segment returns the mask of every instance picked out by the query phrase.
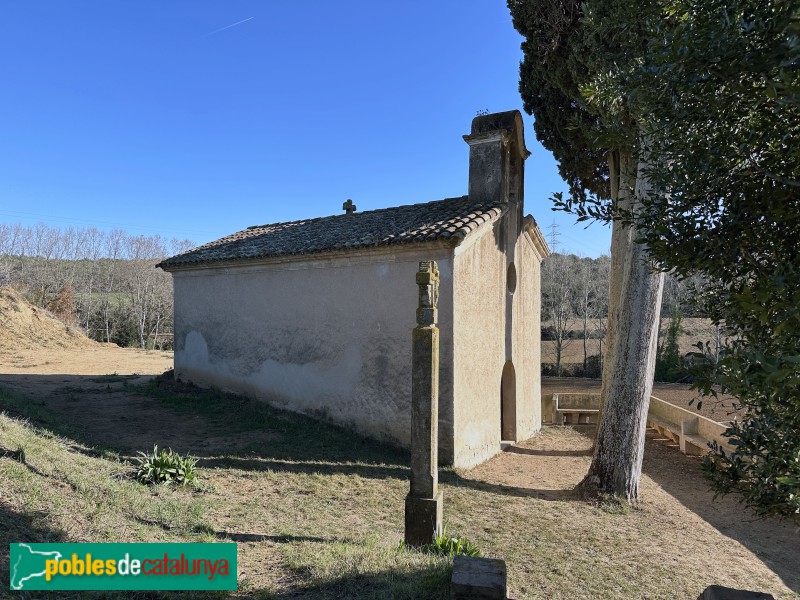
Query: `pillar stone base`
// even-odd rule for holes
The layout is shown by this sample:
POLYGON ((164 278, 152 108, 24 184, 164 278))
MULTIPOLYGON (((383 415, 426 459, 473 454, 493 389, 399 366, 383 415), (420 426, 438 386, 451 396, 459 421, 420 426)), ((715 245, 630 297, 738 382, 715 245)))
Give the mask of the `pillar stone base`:
POLYGON ((443 508, 443 494, 441 490, 435 498, 420 498, 407 495, 405 502, 405 542, 407 546, 418 547, 432 543, 434 532, 442 532, 443 508))

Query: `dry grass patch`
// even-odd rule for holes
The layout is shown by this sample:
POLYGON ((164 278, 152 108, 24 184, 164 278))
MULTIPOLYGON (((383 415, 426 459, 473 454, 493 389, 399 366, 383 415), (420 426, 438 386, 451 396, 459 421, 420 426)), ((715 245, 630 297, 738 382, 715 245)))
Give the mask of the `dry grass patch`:
MULTIPOLYGON (((202 416, 193 433, 200 439, 224 422, 230 433, 226 444, 221 436, 217 447, 200 446, 201 469, 197 489, 140 485, 131 479, 131 448, 116 444, 113 430, 87 429, 79 422, 68 423, 50 410, 50 401, 59 405, 58 392, 38 403, 6 390, 0 390, 0 405, 18 415, 31 414, 40 427, 5 414, 0 415, 0 446, 24 451, 25 463, 8 456, 0 459, 0 531, 9 532, 0 549, 1 586, 7 586, 8 543, 22 541, 236 541, 239 545, 239 596, 253 597, 366 598, 446 598, 450 561, 399 549, 396 522, 402 522, 402 499, 406 491, 402 453, 369 442, 351 434, 241 398, 191 390, 185 393, 145 386, 137 390, 139 399, 146 396, 167 422, 178 422, 191 412, 202 416), (243 435, 247 449, 231 441, 243 435), (266 432, 261 440, 252 433, 258 429, 266 432), (383 529, 389 523, 396 525, 390 534, 383 529), (92 436, 99 441, 95 447, 87 444, 92 436)), ((164 442, 177 450, 195 443, 195 438, 178 429, 179 435, 164 442)))

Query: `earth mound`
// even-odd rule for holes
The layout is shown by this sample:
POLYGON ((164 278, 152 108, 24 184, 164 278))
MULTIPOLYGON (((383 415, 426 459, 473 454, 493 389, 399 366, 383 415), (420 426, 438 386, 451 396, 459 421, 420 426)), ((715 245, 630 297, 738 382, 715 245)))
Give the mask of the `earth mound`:
POLYGON ((102 345, 87 337, 81 328, 64 323, 48 311, 30 304, 14 289, 8 287, 0 288, 0 351, 29 350, 43 348, 82 348, 102 345))

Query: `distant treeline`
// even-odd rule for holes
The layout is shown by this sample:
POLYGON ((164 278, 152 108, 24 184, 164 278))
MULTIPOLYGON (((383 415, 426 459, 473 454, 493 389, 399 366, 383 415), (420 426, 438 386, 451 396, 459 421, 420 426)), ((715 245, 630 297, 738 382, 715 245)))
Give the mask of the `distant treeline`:
MULTIPOLYGON (((602 370, 602 352, 607 328, 610 257, 606 255, 594 259, 565 254, 554 253, 543 261, 541 277, 542 303, 541 307, 542 339, 548 343, 544 345, 542 360, 544 374, 556 376, 574 376, 599 377, 602 370), (566 341, 582 340, 583 360, 581 365, 571 364, 567 367, 564 354, 566 341), (590 340, 597 340, 597 344, 591 344, 590 340)), ((678 319, 678 328, 674 328, 673 335, 680 335, 680 317, 702 317, 693 302, 694 294, 693 290, 702 285, 702 280, 680 280, 667 274, 666 278, 661 311, 662 318, 678 319)), ((659 348, 659 357, 671 348, 666 348, 666 330, 659 348)))
POLYGON ((30 226, 0 224, 0 285, 10 285, 22 293, 29 302, 49 310, 62 319, 83 328, 90 337, 96 340, 143 348, 170 348, 172 344, 173 318, 172 286, 170 275, 154 267, 161 259, 191 248, 193 244, 189 240, 166 239, 159 236, 133 236, 119 229, 107 232, 92 228, 56 228, 41 224, 30 226))
MULTIPOLYGON (((194 247, 191 241, 130 234, 121 230, 103 231, 93 228, 56 228, 41 224, 34 226, 0 224, 0 286, 12 285, 32 303, 49 310, 65 321, 82 327, 92 339, 143 348, 172 348, 173 305, 171 276, 154 266, 162 259, 194 247)), ((610 257, 604 256, 594 259, 555 253, 542 263, 542 339, 548 342, 542 357, 545 374, 599 376, 607 321, 610 257), (583 365, 565 372, 563 351, 567 340, 583 344, 583 365), (590 340, 596 340, 594 353, 590 347, 590 340)), ((702 284, 698 281, 683 281, 667 276, 662 307, 662 316, 699 316, 691 300, 693 287, 702 284)))

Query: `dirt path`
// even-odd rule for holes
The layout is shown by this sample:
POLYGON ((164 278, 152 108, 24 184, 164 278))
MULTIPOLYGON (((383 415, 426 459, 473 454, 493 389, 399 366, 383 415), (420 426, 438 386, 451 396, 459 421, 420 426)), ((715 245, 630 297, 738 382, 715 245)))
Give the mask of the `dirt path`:
POLYGON ((4 375, 55 375, 59 374, 72 375, 158 375, 171 368, 173 364, 173 352, 143 350, 93 343, 87 347, 67 348, 45 348, 6 350, 0 348, 0 373, 4 375))
MULTIPOLYGON (((772 519, 758 520, 741 505, 735 495, 714 500, 700 469, 700 458, 683 455, 672 441, 658 438, 654 431, 648 430, 640 491, 643 499, 639 507, 623 519, 597 513, 588 519, 581 502, 569 502, 557 518, 548 513, 536 513, 536 518, 546 519, 549 527, 571 522, 578 531, 577 536, 567 525, 559 543, 544 551, 564 556, 565 569, 575 559, 573 554, 586 555, 585 561, 607 563, 597 553, 629 553, 632 564, 659 564, 679 578, 694 573, 697 580, 750 590, 770 590, 779 598, 796 597, 785 588, 800 592, 800 530, 784 522, 772 519), (627 530, 621 542, 617 529, 621 525, 627 530), (564 550, 572 542, 580 549, 564 550)), ((570 428, 555 427, 519 444, 468 472, 469 478, 501 486, 509 490, 524 490, 547 502, 576 500, 573 490, 587 471, 591 460, 591 437, 570 428)), ((620 597, 633 597, 624 592, 620 597)))

